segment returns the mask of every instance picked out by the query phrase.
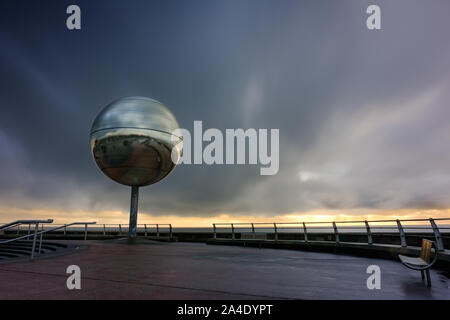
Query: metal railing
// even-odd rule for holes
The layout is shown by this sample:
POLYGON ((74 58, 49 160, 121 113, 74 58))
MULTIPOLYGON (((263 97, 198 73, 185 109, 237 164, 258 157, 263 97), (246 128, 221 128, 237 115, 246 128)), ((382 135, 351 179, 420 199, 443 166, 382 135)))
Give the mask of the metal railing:
POLYGON ((12 222, 4 224, 1 226, 0 227, 0 231, 4 231, 8 229, 12 228, 16 226, 27 224, 29 225, 33 224, 37 224, 52 223, 53 221, 53 219, 49 219, 45 220, 19 220, 12 222))
MULTIPOLYGON (((171 239, 173 236, 173 229, 172 224, 137 224, 137 233, 143 233, 145 237, 147 237, 153 233, 159 238, 163 234, 167 234, 171 239)), ((129 224, 97 224, 98 228, 95 230, 87 230, 93 232, 95 232, 102 235, 106 237, 109 234, 114 233, 118 233, 119 236, 125 236, 127 231, 129 227, 129 224)))
MULTIPOLYGON (((35 229, 33 235, 32 233, 33 240, 31 252, 31 260, 34 259, 34 256, 36 248, 37 236, 40 235, 39 249, 38 252, 40 255, 41 251, 43 238, 43 234, 49 232, 53 231, 70 226, 75 225, 84 225, 85 227, 84 236, 84 240, 87 240, 87 225, 96 224, 96 222, 76 222, 67 224, 49 229, 45 230, 39 231, 39 224, 44 223, 52 223, 53 219, 51 222, 44 222, 37 220, 35 222, 35 229)), ((29 239, 30 233, 26 235, 22 236, 12 239, 1 241, 0 240, 0 244, 12 243, 13 242, 24 239, 29 239)), ((50 220, 45 221, 51 221, 50 220)))
POLYGON ((436 221, 450 221, 450 218, 430 218, 428 219, 408 219, 372 220, 346 221, 316 222, 293 222, 271 223, 253 223, 249 222, 239 223, 213 223, 213 236, 216 240, 218 233, 229 233, 218 230, 220 228, 231 229, 231 239, 236 240, 237 228, 244 229, 250 229, 254 236, 257 232, 256 228, 268 230, 274 234, 274 240, 278 242, 280 233, 280 228, 286 227, 286 229, 291 229, 298 230, 298 233, 303 235, 303 241, 308 242, 312 240, 307 236, 312 234, 311 230, 327 229, 332 230, 330 233, 334 234, 334 242, 338 245, 341 241, 341 236, 349 232, 343 232, 337 227, 345 225, 346 230, 357 229, 365 229, 364 233, 367 238, 367 245, 373 245, 373 229, 382 230, 380 229, 389 230, 395 229, 398 234, 401 247, 407 247, 407 242, 405 229, 416 229, 429 230, 433 233, 435 240, 437 251, 444 251, 444 247, 442 235, 442 230, 450 230, 450 227, 438 227, 436 221), (428 227, 418 225, 408 226, 401 223, 411 222, 415 223, 422 222, 429 222, 428 227), (384 226, 379 224, 394 223, 394 226, 384 226), (329 225, 324 227, 321 225, 329 225))
MULTIPOLYGON (((49 219, 45 220, 19 220, 12 222, 4 224, 0 227, 0 231, 4 232, 17 226, 17 230, 19 230, 21 225, 28 225, 28 238, 30 237, 31 231, 31 225, 36 225, 34 226, 41 224, 53 223, 53 219, 49 219)), ((19 233, 20 232, 16 233, 19 234, 19 233)))
MULTIPOLYGON (((173 229, 171 224, 138 224, 136 229, 138 233, 142 233, 143 231, 145 238, 146 236, 147 238, 150 233, 155 233, 158 238, 160 237, 162 233, 168 233, 169 237, 172 238, 173 234, 173 229), (165 229, 168 231, 164 232, 164 230, 165 229)), ((105 236, 107 235, 106 226, 118 226, 119 235, 124 235, 124 229, 126 229, 130 226, 127 224, 121 224, 115 225, 107 224, 103 224, 103 235, 105 236)))
MULTIPOLYGON (((129 224, 96 224, 96 227, 90 227, 85 230, 87 235, 99 235, 105 237, 112 235, 117 236, 126 236, 128 230, 129 224)), ((146 237, 154 235, 158 238, 167 236, 171 238, 173 237, 173 228, 172 224, 137 224, 137 232, 146 237)), ((64 225, 55 225, 63 227, 57 229, 63 229, 62 235, 67 236, 71 235, 74 231, 78 232, 81 230, 76 230, 73 228, 69 228, 69 224, 64 225)), ((19 225, 16 225, 16 231, 17 235, 18 235, 25 230, 19 225)), ((41 231, 45 230, 43 226, 41 231)), ((31 234, 29 230, 28 235, 31 234)), ((51 226, 55 226, 54 224, 51 226)))
MULTIPOLYGON (((147 226, 155 226, 156 230, 156 236, 159 237, 160 237, 160 226, 165 226, 169 228, 169 236, 171 239, 173 235, 173 231, 172 226, 171 224, 144 224, 144 234, 147 238, 148 234, 147 226)), ((139 225, 138 226, 139 228, 139 225)))

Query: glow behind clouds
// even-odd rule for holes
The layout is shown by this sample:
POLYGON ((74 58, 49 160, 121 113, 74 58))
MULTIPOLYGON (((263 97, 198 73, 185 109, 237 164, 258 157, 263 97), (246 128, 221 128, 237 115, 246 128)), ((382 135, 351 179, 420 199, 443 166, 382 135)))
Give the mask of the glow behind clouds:
POLYGON ((263 220, 323 217, 340 219, 373 215, 378 217, 447 215, 450 204, 450 109, 448 105, 450 90, 450 43, 445 40, 450 26, 448 1, 376 1, 382 11, 382 31, 368 31, 365 26, 365 11, 370 1, 241 1, 203 0, 159 2, 137 1, 76 1, 82 10, 82 31, 68 31, 65 25, 67 3, 56 1, 43 4, 19 0, 0 3, 0 204, 3 220, 47 213, 56 219, 73 220, 84 217, 100 221, 127 221, 130 190, 106 179, 97 169, 89 152, 89 130, 96 113, 109 102, 123 96, 138 95, 153 97, 168 106, 183 128, 192 130, 193 120, 202 120, 206 128, 280 128, 280 170, 276 176, 259 176, 259 166, 182 166, 164 181, 141 190, 139 222, 154 221, 202 225, 225 215, 228 220, 263 220))

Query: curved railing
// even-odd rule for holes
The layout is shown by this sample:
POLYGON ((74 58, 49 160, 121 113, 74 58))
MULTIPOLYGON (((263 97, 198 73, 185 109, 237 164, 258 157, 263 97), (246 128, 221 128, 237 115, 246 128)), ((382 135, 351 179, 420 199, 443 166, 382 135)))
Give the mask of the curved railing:
POLYGON ((39 226, 39 224, 42 224, 53 223, 53 219, 48 219, 46 220, 19 220, 1 225, 0 227, 0 231, 6 231, 15 227, 19 230, 21 225, 28 225, 28 236, 30 236, 31 230, 31 225, 39 226))
MULTIPOLYGON (((37 236, 40 235, 40 240, 38 253, 42 252, 41 251, 43 236, 43 234, 70 226, 75 225, 85 225, 85 233, 84 240, 88 239, 87 238, 87 225, 96 224, 96 222, 75 222, 48 229, 39 231, 39 224, 43 222, 39 222, 39 220, 33 220, 35 225, 35 230, 33 234, 29 234, 8 240, 0 241, 0 245, 1 244, 11 243, 19 240, 28 239, 32 236, 33 240, 31 251, 31 258, 33 260, 35 252, 37 240, 37 236)), ((47 221, 51 220, 51 222, 44 222, 45 223, 50 223, 54 220, 49 219, 47 221)))
POLYGON ((33 224, 37 224, 52 223, 53 221, 53 219, 48 219, 46 220, 19 220, 1 225, 0 227, 0 231, 3 231, 14 227, 20 225, 26 224, 30 225, 33 224))
POLYGON ((407 219, 369 220, 318 222, 307 222, 253 223, 249 222, 231 223, 213 223, 213 236, 216 240, 219 232, 223 234, 229 232, 222 230, 225 228, 231 231, 231 239, 236 241, 236 235, 239 229, 249 230, 251 234, 256 235, 261 229, 274 234, 274 240, 278 241, 281 228, 298 230, 303 236, 303 241, 308 242, 308 234, 311 234, 311 229, 315 231, 322 229, 329 229, 334 235, 334 242, 340 243, 340 236, 348 232, 342 232, 344 227, 346 231, 353 229, 363 230, 367 238, 367 244, 372 246, 374 230, 396 230, 400 239, 401 247, 407 247, 406 234, 404 229, 427 230, 433 233, 438 251, 444 251, 444 246, 442 236, 442 230, 450 230, 450 226, 437 227, 436 221, 446 221, 450 222, 450 218, 431 218, 427 219, 407 219), (428 222, 429 226, 421 225, 417 225, 421 222, 428 222), (393 226, 385 226, 386 223, 393 223, 393 226), (414 225, 405 225, 405 223, 414 223, 414 225))
MULTIPOLYGON (((112 234, 120 236, 125 236, 127 235, 129 224, 96 224, 94 227, 90 226, 85 226, 86 231, 79 228, 70 228, 73 224, 52 224, 52 226, 58 226, 58 230, 62 230, 62 233, 64 236, 69 235, 73 232, 85 232, 85 235, 89 234, 93 235, 94 234, 100 235, 107 236, 112 234)), ((168 235, 171 239, 173 236, 173 228, 172 224, 138 224, 137 229, 138 233, 142 234, 146 237, 150 235, 156 235, 156 237, 161 237, 164 235, 168 235)), ((26 230, 23 229, 21 225, 15 225, 16 229, 14 229, 17 235, 26 230)), ((41 225, 41 231, 47 230, 45 226, 41 225)), ((28 234, 30 237, 30 225, 28 228, 28 234)))
MULTIPOLYGON (((214 223, 211 228, 173 228, 172 224, 137 224, 137 234, 160 238, 173 237, 174 234, 178 236, 178 232, 182 233, 181 238, 187 234, 197 235, 199 239, 206 239, 200 234, 210 233, 216 240, 220 235, 236 240, 242 236, 260 235, 265 234, 276 241, 290 239, 311 242, 322 239, 338 243, 343 242, 364 242, 369 245, 375 243, 398 243, 403 247, 408 246, 407 239, 410 243, 417 242, 412 235, 424 232, 427 237, 434 237, 438 250, 444 250, 444 243, 450 235, 450 218, 432 218, 428 219, 401 219, 371 220, 299 222, 273 222, 269 223, 247 222, 214 223), (383 236, 390 236, 388 240, 383 236)), ((41 224, 41 230, 57 236, 71 236, 83 232, 86 240, 88 235, 94 238, 106 238, 112 236, 126 236, 128 231, 128 224, 97 224, 93 226, 82 223, 84 227, 77 227, 72 224, 60 225, 52 225, 51 229, 41 224)), ((17 236, 25 231, 22 225, 17 225, 17 236)), ((29 226, 27 238, 32 237, 29 226)))
MULTIPOLYGON (((138 224, 136 230, 140 233, 144 233, 145 238, 151 233, 155 233, 157 237, 160 237, 161 233, 167 233, 171 239, 173 235, 173 229, 172 224, 138 224)), ((101 231, 105 237, 107 234, 107 227, 114 230, 118 230, 119 235, 125 235, 125 230, 128 230, 129 224, 98 224, 103 227, 101 231)))

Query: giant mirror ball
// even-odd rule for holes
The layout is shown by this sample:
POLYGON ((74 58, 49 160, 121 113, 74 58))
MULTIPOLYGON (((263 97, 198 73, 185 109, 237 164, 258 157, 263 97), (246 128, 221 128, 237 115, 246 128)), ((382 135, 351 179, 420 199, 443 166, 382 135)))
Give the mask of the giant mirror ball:
POLYGON ((172 135, 173 131, 179 128, 178 123, 173 114, 161 102, 145 97, 125 97, 115 101, 103 108, 94 121, 90 133, 91 152, 97 165, 104 174, 118 183, 129 186, 144 186, 156 183, 164 178, 174 169, 179 158, 181 150, 177 145, 182 138, 172 135), (173 162, 171 156, 173 147, 175 157, 177 161, 173 162))

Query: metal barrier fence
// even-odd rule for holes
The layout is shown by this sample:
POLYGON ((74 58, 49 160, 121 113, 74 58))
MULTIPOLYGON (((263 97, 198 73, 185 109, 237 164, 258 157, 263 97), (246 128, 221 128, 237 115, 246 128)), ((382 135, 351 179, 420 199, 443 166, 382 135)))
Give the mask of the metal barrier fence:
MULTIPOLYGON (((50 232, 58 230, 65 236, 74 233, 83 233, 86 240, 88 234, 94 234, 106 236, 112 234, 123 236, 127 235, 129 224, 94 224, 96 225, 85 224, 81 227, 76 228, 71 224, 52 224, 51 229, 41 224, 39 227, 40 231, 44 231, 48 230, 50 232)), ((167 234, 171 239, 173 235, 173 229, 171 224, 137 224, 137 232, 142 234, 146 237, 153 234, 159 237, 167 234)), ((33 224, 22 223, 22 224, 7 228, 10 232, 14 232, 18 235, 23 232, 27 232, 28 238, 32 236, 33 231, 31 227, 33 224)))
POLYGON ((29 239, 31 236, 33 239, 32 245, 30 253, 30 259, 33 260, 34 258, 37 240, 37 236, 40 235, 39 246, 38 252, 40 255, 42 246, 43 238, 43 234, 63 228, 74 225, 84 225, 84 240, 87 240, 87 225, 95 224, 97 222, 76 222, 68 224, 58 226, 52 225, 52 227, 44 229, 44 224, 50 224, 54 221, 51 219, 46 220, 19 220, 15 222, 3 225, 0 228, 2 231, 7 230, 16 225, 18 229, 22 224, 28 224, 28 234, 23 236, 19 236, 15 238, 7 240, 0 241, 0 245, 3 244, 7 244, 21 240, 29 239), (30 227, 33 223, 34 227, 34 232, 30 235, 30 227), (43 227, 39 232, 39 225, 43 227))
POLYGON ((312 241, 308 239, 308 234, 312 234, 311 230, 317 231, 321 229, 329 229, 334 235, 334 241, 339 245, 341 236, 351 230, 364 230, 363 232, 367 238, 367 244, 372 246, 374 230, 381 232, 380 230, 395 230, 399 237, 400 241, 402 247, 407 247, 406 234, 405 229, 410 230, 428 230, 434 235, 437 251, 444 251, 444 246, 442 237, 442 233, 450 230, 450 226, 444 226, 438 227, 436 221, 450 221, 450 218, 430 218, 428 219, 376 220, 344 221, 318 222, 304 222, 262 223, 213 223, 213 236, 216 240, 218 233, 230 233, 222 229, 226 229, 231 231, 231 239, 235 241, 238 230, 248 230, 251 234, 255 235, 262 230, 266 233, 273 233, 275 242, 279 240, 281 228, 292 230, 298 230, 298 233, 302 234, 305 242, 312 241), (421 222, 426 222, 430 225, 417 225, 421 222), (392 226, 385 226, 386 223, 395 224, 392 226), (413 223, 413 225, 406 225, 406 223, 413 223))
MULTIPOLYGON (((314 235, 321 232, 334 237, 333 241, 339 244, 346 235, 357 233, 366 238, 366 243, 370 245, 374 243, 374 237, 381 234, 394 232, 394 236, 398 237, 401 247, 407 247, 407 237, 412 231, 419 232, 420 230, 428 232, 435 237, 436 247, 439 251, 444 250, 443 234, 447 238, 450 234, 450 218, 432 218, 428 219, 375 220, 310 222, 293 222, 253 223, 249 222, 239 223, 214 223, 211 229, 199 231, 202 228, 179 228, 185 229, 184 233, 190 233, 194 234, 204 232, 211 233, 216 240, 219 234, 231 234, 231 239, 237 239, 236 235, 240 233, 261 234, 273 234, 274 240, 278 241, 281 234, 295 234, 306 242, 313 241, 314 235), (448 224, 437 226, 442 222, 448 224)), ((72 226, 52 224, 51 228, 59 227, 49 231, 50 227, 40 223, 40 231, 49 230, 48 234, 54 234, 58 230, 58 235, 70 236, 81 234, 87 239, 88 234, 100 237, 117 236, 127 236, 129 224, 102 224, 90 225, 86 224, 82 227, 77 228, 72 226)), ((142 236, 173 237, 174 229, 171 224, 137 224, 137 232, 142 236)), ((7 227, 9 235, 14 232, 18 235, 27 232, 28 239, 33 235, 32 224, 23 223, 7 227)), ((281 237, 286 239, 286 235, 281 237)))

